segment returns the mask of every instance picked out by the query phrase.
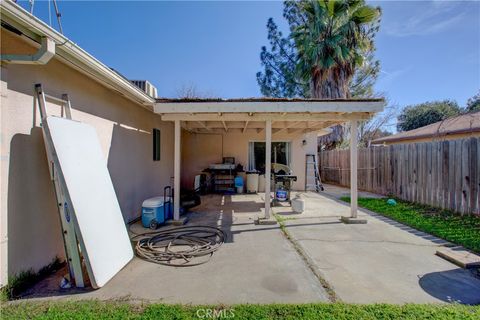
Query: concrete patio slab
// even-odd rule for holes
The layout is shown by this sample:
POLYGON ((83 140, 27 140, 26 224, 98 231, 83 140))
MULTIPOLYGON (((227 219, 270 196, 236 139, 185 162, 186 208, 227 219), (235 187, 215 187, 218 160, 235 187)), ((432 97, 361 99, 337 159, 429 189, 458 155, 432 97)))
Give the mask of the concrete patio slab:
MULTIPOLYGON (((325 194, 336 198, 340 198, 344 196, 350 196, 350 189, 345 187, 328 184, 323 184, 324 188, 324 191, 320 194, 325 194)), ((363 191, 358 191, 358 197, 382 198, 385 197, 385 196, 369 192, 363 191)))
POLYGON ((470 268, 480 268, 480 256, 460 246, 458 247, 445 247, 437 249, 436 254, 437 255, 463 268, 469 269, 470 268))
POLYGON ((410 228, 384 217, 361 210, 358 218, 368 219, 368 223, 352 225, 340 223, 340 216, 349 216, 350 210, 348 205, 326 195, 311 193, 302 193, 301 195, 306 201, 306 211, 299 215, 286 208, 275 208, 277 214, 285 218, 286 230, 290 235, 316 265, 320 272, 342 301, 354 303, 412 303, 455 302, 469 304, 480 304, 480 279, 476 277, 472 271, 462 269, 435 255, 436 249, 448 242, 410 228))
MULTIPOLYGON (((132 261, 103 288, 96 290, 59 290, 58 285, 63 272, 45 280, 30 290, 24 298, 57 299, 129 299, 135 301, 150 301, 187 304, 282 303, 298 303, 328 301, 327 295, 318 281, 288 240, 283 235, 278 225, 255 225, 252 220, 261 213, 264 203, 260 195, 243 195, 229 196, 209 195, 202 198, 202 205, 193 209, 187 225, 203 225, 220 226, 228 235, 226 242, 213 256, 210 261, 205 264, 193 267, 176 268, 155 264, 136 258, 132 261)), ((148 231, 137 224, 131 230, 136 233, 148 231)))
MULTIPOLYGON (((282 222, 298 249, 283 235, 279 225, 254 225, 255 217, 263 215, 263 195, 205 196, 200 206, 190 213, 188 225, 204 225, 219 226, 229 234, 226 242, 208 263, 196 267, 176 268, 158 265, 135 258, 104 287, 98 290, 58 289, 60 278, 66 272, 61 272, 43 281, 27 292, 23 299, 129 299, 133 301, 149 301, 186 304, 287 303, 299 303, 328 301, 328 296, 316 275, 320 274, 330 285, 342 301, 356 303, 418 303, 455 302, 469 304, 480 304, 480 280, 473 271, 461 269, 434 254, 438 248, 449 243, 386 218, 363 210, 359 211, 359 218, 368 220, 367 224, 348 225, 340 221, 340 216, 349 216, 349 206, 330 195, 309 193, 293 193, 305 198, 306 212, 297 215, 287 206, 274 207, 273 212, 283 218, 282 222), (301 257, 296 250, 301 251, 306 257, 301 257)), ((130 229, 136 233, 149 231, 136 224, 130 229)))

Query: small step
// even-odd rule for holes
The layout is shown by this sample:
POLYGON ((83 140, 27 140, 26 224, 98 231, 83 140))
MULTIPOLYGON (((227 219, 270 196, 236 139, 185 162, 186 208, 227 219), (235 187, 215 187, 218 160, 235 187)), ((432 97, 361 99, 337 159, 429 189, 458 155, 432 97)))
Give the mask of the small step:
POLYGON ((441 247, 436 251, 436 255, 437 255, 461 267, 466 269, 471 268, 480 267, 480 256, 469 251, 462 247, 455 247, 451 248, 445 247, 441 247))

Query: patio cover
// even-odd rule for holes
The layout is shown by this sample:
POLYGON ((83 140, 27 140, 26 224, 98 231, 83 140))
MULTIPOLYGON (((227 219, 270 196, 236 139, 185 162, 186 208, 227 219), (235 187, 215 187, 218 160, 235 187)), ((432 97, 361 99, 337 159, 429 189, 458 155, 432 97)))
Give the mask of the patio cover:
MULTIPOLYGON (((180 148, 181 128, 191 132, 221 132, 225 133, 237 131, 244 132, 248 130, 265 131, 266 155, 270 155, 272 135, 285 130, 289 133, 294 132, 316 132, 341 123, 350 122, 352 132, 356 132, 358 121, 370 119, 375 113, 383 111, 385 103, 384 99, 338 99, 332 100, 268 98, 250 98, 248 99, 157 99, 153 111, 161 116, 163 121, 173 121, 175 125, 174 180, 175 196, 174 211, 174 219, 179 221, 180 177, 180 148)), ((358 140, 357 135, 351 135, 351 218, 355 219, 357 215, 357 148, 358 140)), ((271 164, 270 157, 266 156, 265 190, 270 190, 270 174, 271 164)), ((270 219, 270 197, 265 196, 265 218, 270 219)))

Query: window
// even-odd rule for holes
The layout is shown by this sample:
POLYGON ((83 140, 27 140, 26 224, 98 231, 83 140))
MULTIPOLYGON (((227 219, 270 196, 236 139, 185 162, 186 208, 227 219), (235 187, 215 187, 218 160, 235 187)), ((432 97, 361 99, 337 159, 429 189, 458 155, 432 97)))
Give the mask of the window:
POLYGON ((153 130, 153 161, 159 161, 160 159, 160 138, 161 140, 160 130, 155 128, 153 130))
MULTIPOLYGON (((249 170, 257 170, 263 173, 265 170, 265 149, 266 145, 265 142, 249 142, 249 170)), ((290 166, 290 159, 291 155, 290 148, 290 142, 272 142, 271 161, 273 163, 277 163, 285 165, 290 166)))

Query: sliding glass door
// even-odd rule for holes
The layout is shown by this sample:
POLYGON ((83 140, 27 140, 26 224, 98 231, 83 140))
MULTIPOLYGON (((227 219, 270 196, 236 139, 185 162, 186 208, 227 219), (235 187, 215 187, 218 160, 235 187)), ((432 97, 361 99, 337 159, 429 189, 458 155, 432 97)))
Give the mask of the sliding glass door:
MULTIPOLYGON (((265 168, 265 149, 266 145, 265 142, 249 142, 249 170, 257 170, 264 174, 265 168)), ((272 142, 271 161, 273 163, 277 163, 286 165, 290 166, 291 153, 290 142, 272 142)))

